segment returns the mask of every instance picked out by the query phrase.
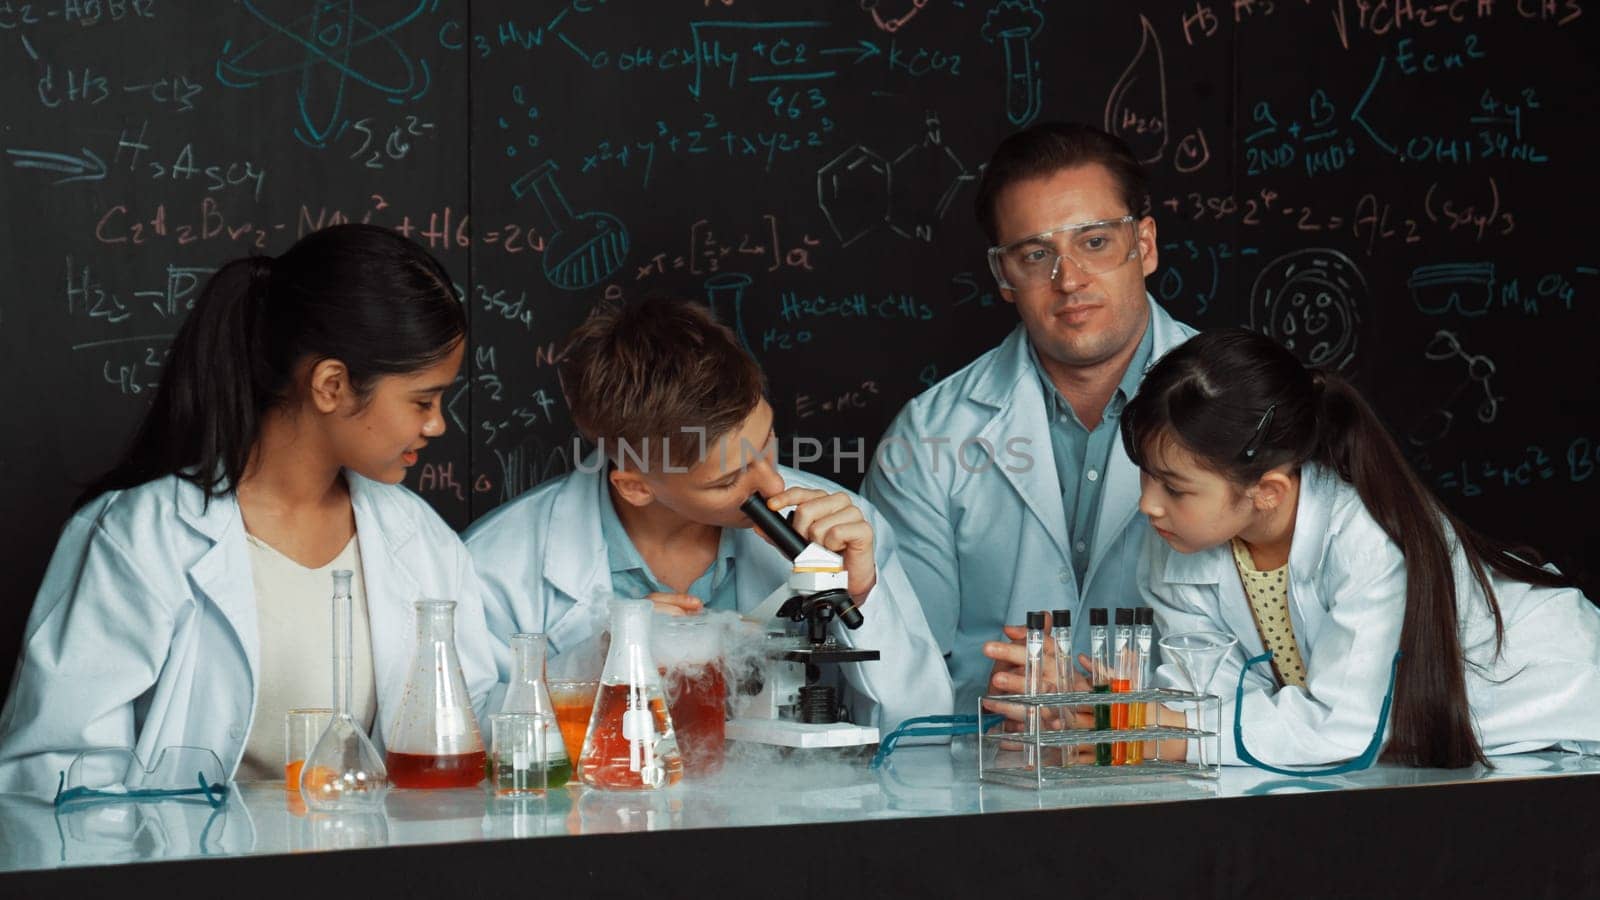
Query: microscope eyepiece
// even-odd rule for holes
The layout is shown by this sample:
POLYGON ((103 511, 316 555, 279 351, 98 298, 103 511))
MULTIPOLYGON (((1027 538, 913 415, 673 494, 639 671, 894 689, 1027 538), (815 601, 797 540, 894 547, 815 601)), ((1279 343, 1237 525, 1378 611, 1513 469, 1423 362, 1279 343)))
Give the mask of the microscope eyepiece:
POLYGON ((740 506, 740 510, 753 521, 757 528, 769 538, 788 559, 793 560, 803 552, 809 543, 798 532, 788 520, 769 508, 764 497, 758 492, 753 494, 740 506))

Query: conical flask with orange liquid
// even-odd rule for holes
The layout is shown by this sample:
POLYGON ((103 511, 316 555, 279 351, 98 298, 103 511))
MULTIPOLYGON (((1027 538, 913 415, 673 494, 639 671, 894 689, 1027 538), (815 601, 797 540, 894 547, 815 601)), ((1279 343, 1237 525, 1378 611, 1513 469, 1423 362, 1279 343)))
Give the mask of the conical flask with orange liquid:
POLYGON ((677 783, 682 777, 683 765, 658 672, 650 650, 651 603, 647 600, 611 599, 609 606, 611 617, 611 641, 579 763, 580 778, 587 786, 612 790, 654 790, 677 783))
POLYGON ((417 644, 394 727, 387 742, 386 763, 390 780, 396 788, 454 788, 475 786, 485 777, 486 751, 456 650, 454 622, 455 601, 419 600, 414 603, 417 623, 417 644))

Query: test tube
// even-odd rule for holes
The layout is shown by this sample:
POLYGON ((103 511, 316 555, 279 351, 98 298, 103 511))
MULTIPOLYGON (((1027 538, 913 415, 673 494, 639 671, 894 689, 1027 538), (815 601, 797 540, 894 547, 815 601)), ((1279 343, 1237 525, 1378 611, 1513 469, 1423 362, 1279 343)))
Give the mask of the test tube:
MULTIPOLYGON (((1134 610, 1130 608, 1117 608, 1115 614, 1115 626, 1112 633, 1112 655, 1114 666, 1111 682, 1111 692, 1116 693, 1126 693, 1130 691, 1135 665, 1133 646, 1134 610)), ((1130 727, 1130 704, 1119 703, 1112 706, 1111 717, 1111 727, 1115 729, 1126 729, 1130 727)), ((1128 742, 1120 741, 1112 744, 1112 765, 1127 765, 1128 742)))
MULTIPOLYGON (((1153 663, 1153 610, 1146 606, 1135 610, 1134 649, 1136 661, 1131 689, 1135 691, 1147 690, 1151 684, 1151 671, 1153 663)), ((1142 729, 1154 724, 1153 703, 1135 703, 1130 707, 1130 728, 1142 729)), ((1128 764, 1137 765, 1147 759, 1154 759, 1155 741, 1141 741, 1129 743, 1128 764)))
MULTIPOLYGON (((1045 614, 1042 610, 1027 613, 1026 651, 1024 681, 1025 685, 1024 693, 1030 697, 1042 693, 1043 655, 1045 636, 1045 614)), ((1027 765, 1032 767, 1040 764, 1039 735, 1040 731, 1039 708, 1031 704, 1027 709, 1027 718, 1030 740, 1025 753, 1027 765)))
MULTIPOLYGON (((1090 608, 1090 619, 1091 690, 1095 693, 1110 693, 1110 678, 1112 671, 1108 630, 1108 612, 1106 608, 1090 608)), ((1111 726, 1111 708, 1109 704, 1096 704, 1094 708, 1094 725, 1096 730, 1108 730, 1111 726)), ((1100 742, 1095 746, 1096 766, 1107 766, 1112 764, 1112 749, 1110 743, 1100 742)))
MULTIPOLYGON (((1051 612, 1051 640, 1055 654, 1055 691, 1060 692, 1070 691, 1072 648, 1071 615, 1070 610, 1058 609, 1051 612)), ((1061 765, 1071 765, 1075 755, 1073 746, 1062 746, 1060 759, 1061 765)), ((1071 721, 1071 706, 1062 706, 1061 710, 1064 726, 1071 721)))

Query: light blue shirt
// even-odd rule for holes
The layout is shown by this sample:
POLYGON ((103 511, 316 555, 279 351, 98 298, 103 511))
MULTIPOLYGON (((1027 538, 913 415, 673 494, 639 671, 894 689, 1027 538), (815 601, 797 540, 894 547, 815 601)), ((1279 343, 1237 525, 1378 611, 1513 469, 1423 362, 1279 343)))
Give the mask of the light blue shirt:
MULTIPOLYGON (((643 559, 621 522, 610 494, 608 479, 600 478, 599 510, 601 531, 607 552, 613 593, 623 597, 642 598, 653 592, 676 593, 657 578, 643 559)), ((727 528, 721 530, 716 557, 711 565, 689 586, 687 593, 701 600, 707 609, 738 610, 735 580, 732 576, 735 563, 735 549, 727 528)))
MULTIPOLYGON (((1148 523, 1138 512, 1139 474, 1108 423, 1106 464, 1096 481, 1097 502, 1077 498, 1074 517, 1063 508, 1063 489, 1053 457, 1050 402, 1028 350, 1027 330, 1020 325, 1001 344, 911 401, 897 416, 879 447, 899 446, 872 466, 862 489, 899 536, 901 553, 932 634, 947 656, 959 712, 976 712, 994 663, 982 654, 983 642, 1001 639, 1003 625, 1023 623, 1029 610, 1070 609, 1075 626, 1084 621, 1085 607, 1123 607, 1139 604, 1135 574, 1148 523), (1087 515, 1094 524, 1085 568, 1076 567, 1068 524, 1087 515), (993 465, 973 465, 972 447, 992 447, 993 465)), ((1175 320, 1149 297, 1149 359, 1157 359, 1195 332, 1175 320)), ((1087 650, 1087 627, 1074 628, 1075 649, 1087 650)), ((1128 367, 1131 379, 1142 376, 1144 367, 1136 362, 1128 367)))
MULTIPOLYGON (((575 471, 543 483, 477 521, 465 538, 486 593, 485 614, 492 635, 542 631, 548 636, 552 659, 584 647, 606 630, 606 597, 613 592, 613 553, 632 542, 606 539, 602 522, 611 504, 602 462, 596 454, 580 461, 575 471)), ((843 696, 855 722, 888 729, 909 717, 951 713, 950 677, 899 557, 897 535, 871 504, 847 492, 874 530, 878 579, 862 606, 865 622, 855 631, 835 620, 829 634, 843 647, 878 650, 879 660, 839 666, 848 687, 843 696)), ((786 589, 793 563, 752 529, 724 528, 718 560, 737 557, 739 565, 712 565, 712 605, 720 605, 725 589, 734 602, 729 607, 748 615, 777 589, 786 589), (724 569, 733 588, 719 586, 716 569, 724 569)), ((778 469, 786 485, 839 493, 845 489, 823 478, 782 466, 778 469)), ((510 648, 496 641, 495 652, 502 676, 510 674, 510 648)))
POLYGON ((1030 341, 1028 351, 1047 401, 1052 449, 1071 548, 1071 563, 1080 585, 1084 581, 1095 536, 1095 524, 1100 508, 1101 489, 1113 445, 1119 440, 1120 414, 1136 391, 1150 362, 1153 344, 1153 330, 1147 325, 1139 345, 1115 391, 1103 411, 1101 420, 1093 430, 1086 428, 1070 404, 1050 379, 1030 341))

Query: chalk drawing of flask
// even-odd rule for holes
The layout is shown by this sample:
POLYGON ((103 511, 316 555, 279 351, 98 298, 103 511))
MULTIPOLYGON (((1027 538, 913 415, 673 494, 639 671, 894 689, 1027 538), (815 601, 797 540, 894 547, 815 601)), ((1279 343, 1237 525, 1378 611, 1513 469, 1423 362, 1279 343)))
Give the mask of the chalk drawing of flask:
POLYGON ((564 290, 579 290, 593 287, 619 270, 629 251, 629 237, 623 223, 610 213, 592 211, 575 215, 554 180, 557 164, 552 159, 512 182, 513 195, 520 199, 530 190, 534 193, 544 213, 548 229, 543 258, 543 272, 552 285, 564 290))
POLYGON ((753 353, 745 334, 742 318, 742 308, 745 292, 754 280, 750 275, 738 272, 724 272, 708 278, 705 283, 708 303, 714 316, 719 322, 732 328, 746 351, 753 353), (731 306, 731 318, 728 312, 731 306))
POLYGON ((1044 17, 1034 6, 1032 0, 1003 0, 991 9, 986 16, 980 35, 986 42, 993 43, 998 39, 1004 52, 1006 107, 1008 120, 1014 125, 1021 126, 1028 124, 1038 115, 1041 106, 1042 82, 1034 73, 1030 45, 1044 25, 1044 17))

